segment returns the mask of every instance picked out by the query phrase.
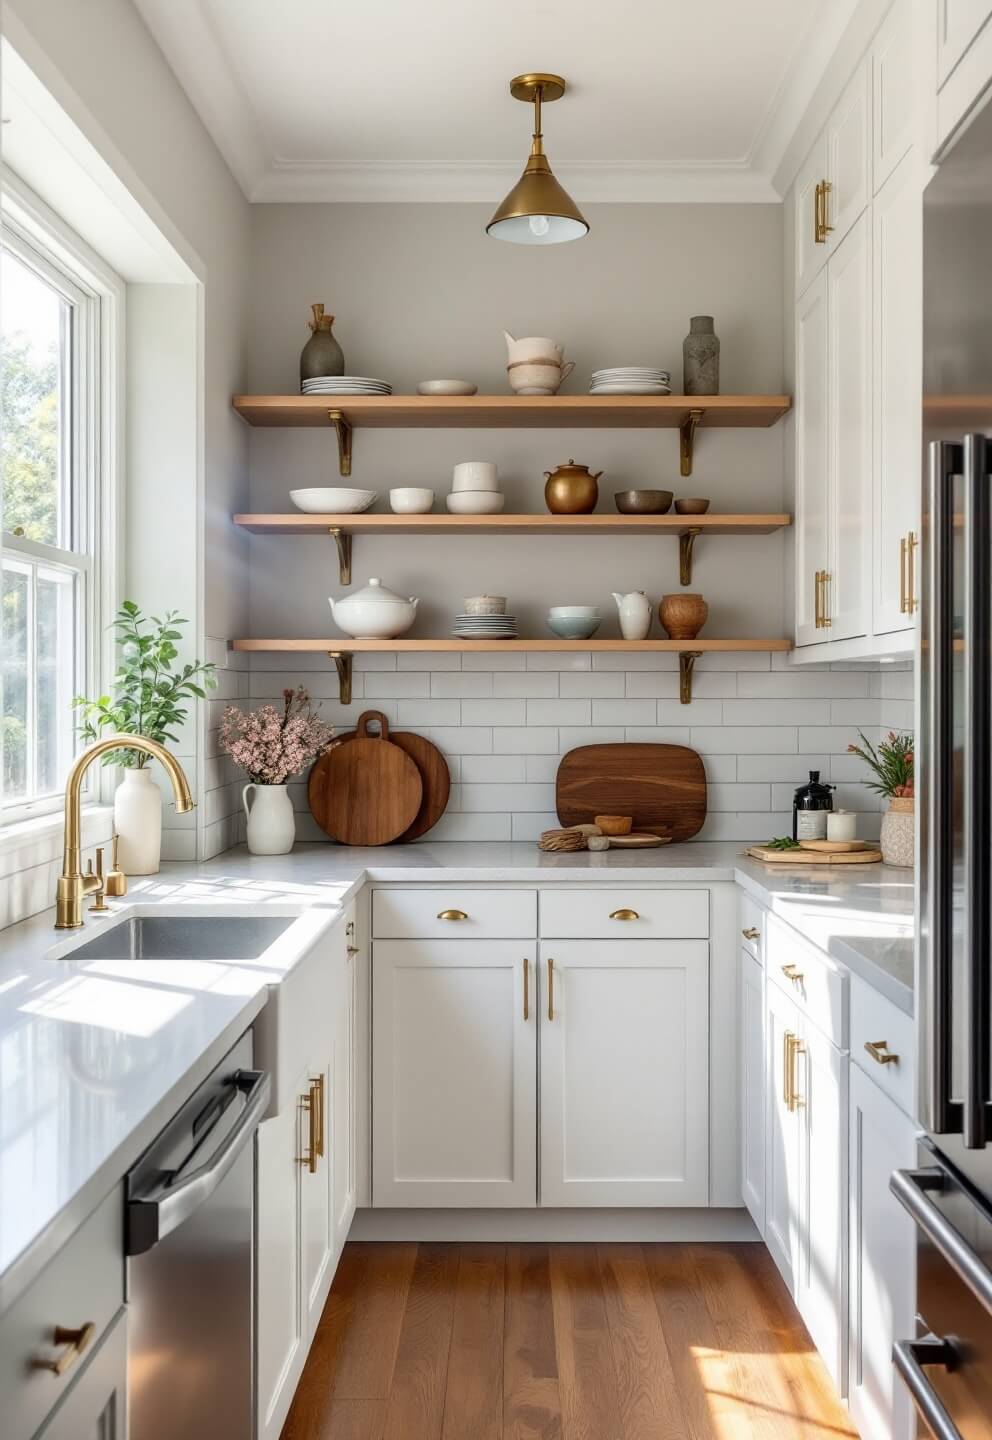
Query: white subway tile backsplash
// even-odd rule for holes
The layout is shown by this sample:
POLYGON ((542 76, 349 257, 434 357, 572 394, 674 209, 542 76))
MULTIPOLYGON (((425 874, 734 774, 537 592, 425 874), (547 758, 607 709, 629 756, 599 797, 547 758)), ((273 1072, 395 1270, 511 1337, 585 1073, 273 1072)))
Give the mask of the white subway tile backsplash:
POLYGON ((642 743, 690 745, 690 728, 687 724, 683 726, 662 725, 626 727, 623 737, 627 743, 642 743))
MULTIPOLYGON (((827 725, 810 727, 800 727, 799 732, 799 743, 798 747, 800 751, 818 751, 833 755, 846 753, 850 743, 857 740, 856 727, 847 725, 834 727, 827 725)), ((878 724, 876 711, 875 727, 878 724)))
POLYGON ((719 812, 709 813, 696 839, 710 841, 741 841, 751 843, 761 843, 777 836, 791 834, 792 816, 791 809, 787 812, 766 811, 729 813, 719 812))
POLYGON ((873 698, 859 699, 833 699, 830 703, 830 722, 835 725, 847 725, 853 729, 857 728, 868 729, 879 724, 880 711, 877 699, 873 698))
POLYGON ((724 724, 748 726, 816 724, 824 719, 825 706, 823 701, 808 699, 749 699, 724 700, 723 707, 724 724))
POLYGON ((801 754, 785 756, 740 754, 736 757, 737 779, 745 782, 768 781, 787 781, 796 786, 807 781, 811 770, 820 770, 826 779, 830 770, 831 758, 826 754, 801 754))
MULTIPOLYGON (((762 811, 772 808, 773 803, 772 794, 778 788, 763 784, 729 783, 724 784, 707 784, 707 803, 708 811, 762 811)), ((792 795, 790 791, 787 803, 791 807, 792 795)), ((784 808, 784 803, 780 802, 779 808, 784 808)))
POLYGON ((592 670, 632 672, 657 671, 678 671, 678 661, 676 652, 595 652, 592 656, 592 670))
POLYGON ((531 699, 526 702, 526 724, 531 725, 590 725, 592 703, 587 699, 531 699))
POLYGON ((738 676, 737 692, 740 697, 766 698, 771 697, 796 698, 860 697, 868 694, 868 683, 871 676, 864 672, 836 672, 825 670, 810 674, 805 668, 798 670, 743 673, 738 676))
POLYGON ((716 753, 754 753, 783 755, 794 754, 797 749, 797 730, 793 727, 768 725, 764 726, 740 727, 725 724, 721 727, 697 727, 693 725, 691 729, 691 745, 702 753, 709 751, 716 753))
POLYGON ((560 753, 563 755, 572 749, 584 745, 619 743, 625 740, 624 726, 620 725, 595 727, 589 726, 564 726, 559 731, 560 753))
MULTIPOLYGON (((397 672, 374 673, 361 677, 364 682, 364 698, 372 700, 382 697, 397 698, 428 697, 431 693, 432 676, 426 672, 397 672)), ((448 676, 434 676, 435 681, 448 676)))
POLYGON ((527 757, 519 755, 460 756, 460 780, 466 784, 496 784, 522 782, 530 778, 527 773, 527 757))
MULTIPOLYGON (((638 671, 629 673, 626 678, 626 695, 631 696, 651 696, 677 699, 679 692, 679 678, 677 672, 673 670, 660 672, 638 671)), ((738 694, 738 677, 736 672, 700 672, 697 667, 693 676, 693 699, 732 696, 738 694)))
MULTIPOLYGON (((354 655, 353 664, 353 672, 388 671, 396 671, 398 667, 397 663, 398 657, 395 652, 359 652, 354 655)), ((422 663, 420 655, 417 654, 409 658, 416 658, 419 667, 422 663)))
POLYGON ((538 813, 523 812, 511 815, 511 836, 514 841, 525 842, 536 842, 544 830, 557 828, 561 825, 555 812, 538 813))
POLYGON ((560 741, 558 729, 552 727, 522 726, 520 727, 501 727, 493 732, 495 749, 498 753, 534 755, 558 755, 560 742, 564 749, 564 742, 560 741))
POLYGON ((468 671, 489 671, 494 672, 523 671, 527 669, 527 653, 518 651, 496 651, 492 652, 465 652, 461 657, 462 662, 461 669, 468 671))
MULTIPOLYGON (((399 699, 397 707, 397 723, 403 725, 440 725, 445 726, 458 725, 462 719, 461 702, 455 699, 399 699)), ((480 718, 465 723, 494 723, 480 718)))
POLYGON ((589 652, 573 651, 563 651, 561 652, 526 652, 527 669, 532 670, 557 671, 569 671, 590 670, 591 666, 591 657, 589 652))
POLYGON ((556 753, 549 755, 528 755, 524 757, 525 767, 525 777, 527 781, 539 783, 554 783, 560 761, 560 756, 556 753))
POLYGON ((546 811, 554 808, 554 786, 549 784, 520 783, 495 785, 489 784, 469 784, 461 786, 460 807, 463 812, 494 812, 498 810, 523 811, 546 811))
POLYGON ((507 841, 511 839, 511 817, 509 813, 460 813, 447 811, 425 838, 432 841, 472 842, 493 841, 507 841))
POLYGON ((692 723, 698 725, 720 725, 724 718, 722 701, 714 700, 696 699, 695 692, 691 706, 685 706, 676 698, 659 699, 656 703, 656 719, 659 724, 678 726, 686 722, 687 717, 691 716, 692 723))
POLYGON ((607 672, 589 671, 587 672, 563 672, 559 678, 560 694, 563 698, 616 698, 623 697, 625 693, 625 675, 621 672, 607 672))
POLYGON ((441 651, 437 652, 399 652, 396 656, 397 670, 424 670, 433 673, 440 671, 457 671, 464 668, 462 662, 465 657, 458 651, 441 651))
POLYGON ((491 753, 493 749, 493 732, 491 728, 478 726, 431 726, 423 733, 447 755, 475 755, 491 753))
POLYGON ((657 721, 657 702, 651 699, 625 699, 606 699, 592 701, 592 724, 597 725, 621 725, 625 726, 650 725, 657 721))
POLYGON ((466 699, 461 702, 461 716, 463 724, 484 724, 496 727, 509 726, 521 726, 527 724, 527 703, 526 699, 491 698, 487 699, 466 699))
POLYGON ((494 694, 494 677, 490 672, 436 672, 430 676, 430 693, 432 697, 488 697, 494 694))
POLYGON ((493 694, 500 697, 517 698, 545 697, 551 698, 559 695, 559 676, 558 672, 521 671, 492 674, 493 694))

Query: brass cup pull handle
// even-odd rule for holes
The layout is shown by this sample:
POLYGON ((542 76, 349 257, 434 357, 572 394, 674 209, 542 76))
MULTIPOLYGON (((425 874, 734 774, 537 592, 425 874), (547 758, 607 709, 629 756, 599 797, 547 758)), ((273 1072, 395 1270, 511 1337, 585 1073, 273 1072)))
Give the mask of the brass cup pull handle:
POLYGON ((876 1042, 868 1041, 864 1044, 865 1051, 878 1063, 883 1066, 899 1062, 899 1054, 888 1050, 886 1040, 876 1042))
POLYGON ((628 908, 620 908, 609 915, 610 920, 625 921, 637 920, 640 918, 639 913, 632 909, 628 908))
POLYGON ((760 931, 754 927, 744 927, 741 932, 743 937, 748 940, 755 941, 760 938, 760 931))
POLYGON ((548 997, 548 1021, 554 1021, 554 963, 553 959, 549 957, 547 961, 548 997))
POLYGON ((316 1127, 317 1103, 315 1097, 315 1082, 306 1095, 300 1097, 300 1106, 308 1114, 308 1144, 307 1153, 301 1157, 299 1163, 307 1167, 308 1173, 316 1174, 318 1154, 317 1152, 316 1127))
POLYGON ((803 979, 803 973, 793 964, 788 964, 781 967, 782 972, 788 980, 794 983, 800 983, 803 979))
POLYGON ((525 1022, 529 1020, 529 960, 525 957, 523 960, 523 1018, 525 1022))
POLYGON ((445 909, 437 913, 437 919, 444 921, 463 921, 468 919, 466 912, 456 909, 445 909))
POLYGON ((59 1377, 66 1373, 92 1342, 96 1333, 96 1323, 90 1321, 78 1328, 71 1328, 55 1325, 53 1333, 53 1345, 67 1347, 55 1360, 37 1360, 32 1363, 32 1368, 47 1370, 59 1377))

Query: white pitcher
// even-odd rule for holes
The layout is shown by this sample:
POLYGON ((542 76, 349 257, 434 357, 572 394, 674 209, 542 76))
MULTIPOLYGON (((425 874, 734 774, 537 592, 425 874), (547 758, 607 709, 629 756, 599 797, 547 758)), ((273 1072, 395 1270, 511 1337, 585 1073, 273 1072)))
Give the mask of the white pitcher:
POLYGON ((291 852, 295 839, 295 816, 286 785, 257 784, 253 782, 246 785, 243 791, 243 804, 247 818, 247 843, 250 853, 258 855, 276 855, 291 852), (249 806, 248 791, 254 791, 254 798, 249 806))
POLYGON ((618 611, 620 627, 624 639, 635 641, 647 638, 652 620, 653 607, 644 592, 637 591, 624 594, 612 592, 618 611))
POLYGON ((507 348, 508 364, 541 363, 561 366, 563 361, 564 345, 545 337, 525 337, 518 340, 504 330, 507 348))

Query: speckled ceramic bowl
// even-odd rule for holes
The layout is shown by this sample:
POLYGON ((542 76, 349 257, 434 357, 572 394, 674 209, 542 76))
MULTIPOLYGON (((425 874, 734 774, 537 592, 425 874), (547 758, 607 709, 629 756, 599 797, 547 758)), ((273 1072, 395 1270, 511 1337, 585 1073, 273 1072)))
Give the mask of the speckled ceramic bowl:
POLYGON ((615 492, 614 497, 617 510, 624 514, 664 514, 670 509, 674 492, 658 489, 638 489, 615 492))

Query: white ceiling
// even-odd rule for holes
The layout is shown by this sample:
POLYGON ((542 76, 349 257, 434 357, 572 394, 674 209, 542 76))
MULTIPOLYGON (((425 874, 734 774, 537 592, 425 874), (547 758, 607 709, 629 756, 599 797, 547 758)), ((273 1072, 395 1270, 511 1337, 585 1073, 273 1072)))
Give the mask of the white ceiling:
POLYGON ((771 178, 855 6, 854 0, 572 0, 222 0, 134 0, 246 194, 251 200, 497 200, 524 166, 530 130, 530 110, 509 98, 508 79, 520 71, 544 69, 564 74, 571 88, 563 101, 545 109, 546 148, 558 175, 579 200, 769 200, 777 198, 771 178))

